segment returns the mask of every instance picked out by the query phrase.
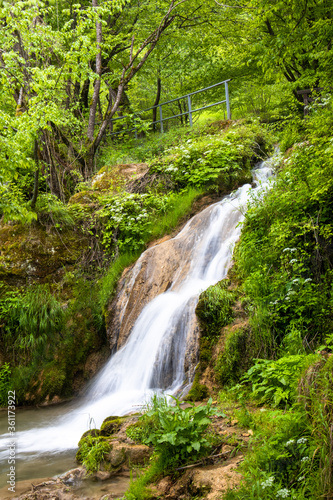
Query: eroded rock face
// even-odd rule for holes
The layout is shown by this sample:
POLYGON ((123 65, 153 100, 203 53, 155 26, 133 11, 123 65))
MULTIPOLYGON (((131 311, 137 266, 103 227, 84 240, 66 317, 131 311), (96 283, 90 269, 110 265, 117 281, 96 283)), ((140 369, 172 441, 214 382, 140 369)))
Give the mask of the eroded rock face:
MULTIPOLYGON (((126 272, 119 281, 116 296, 109 306, 107 321, 107 333, 111 350, 119 350, 127 340, 135 322, 145 305, 159 295, 167 291, 172 285, 174 291, 181 285, 187 276, 191 265, 192 250, 201 235, 200 227, 204 227, 208 222, 210 215, 209 211, 204 210, 189 222, 180 235, 172 239, 164 240, 144 252, 135 265, 126 272)), ((193 330, 197 329, 197 321, 193 318, 193 330)))

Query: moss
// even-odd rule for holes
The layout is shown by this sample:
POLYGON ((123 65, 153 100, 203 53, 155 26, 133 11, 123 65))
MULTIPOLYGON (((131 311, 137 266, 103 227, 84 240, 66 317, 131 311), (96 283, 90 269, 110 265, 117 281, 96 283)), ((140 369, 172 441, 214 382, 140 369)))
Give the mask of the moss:
POLYGON ((109 436, 118 432, 122 424, 126 418, 127 417, 120 417, 110 416, 112 417, 107 417, 103 422, 101 426, 100 433, 100 435, 105 436, 109 436))
POLYGON ((101 437, 95 434, 98 429, 92 429, 91 431, 87 431, 81 438, 79 442, 79 449, 76 454, 76 458, 77 462, 82 463, 86 466, 88 472, 94 472, 98 470, 105 456, 112 448, 111 444, 107 440, 105 437, 101 437))
POLYGON ((95 438, 100 436, 100 430, 96 428, 92 428, 94 429, 90 429, 84 432, 79 441, 78 446, 80 447, 84 444, 82 443, 88 442, 92 439, 90 438, 95 438))
POLYGON ((200 321, 203 330, 202 334, 203 336, 212 337, 216 336, 220 333, 221 329, 231 321, 233 314, 232 308, 235 298, 235 294, 227 289, 230 284, 230 280, 223 280, 201 293, 196 309, 196 313, 200 321))
POLYGON ((226 383, 236 382, 249 366, 250 360, 249 352, 250 348, 249 333, 248 327, 241 327, 227 332, 223 351, 218 358, 215 366, 215 370, 219 379, 222 384, 228 384, 226 383))
POLYGON ((81 192, 74 194, 69 200, 69 205, 73 205, 77 204, 82 205, 96 205, 98 202, 98 195, 91 191, 81 191, 81 192))
POLYGON ((69 265, 75 264, 82 255, 88 240, 79 233, 69 228, 62 230, 59 228, 47 231, 41 226, 37 224, 33 226, 6 226, 0 227, 0 275, 3 281, 9 284, 14 284, 19 285, 23 282, 28 282, 48 279, 50 282, 52 274, 52 281, 59 281, 62 277, 64 268, 69 265))
POLYGON ((209 396, 209 391, 207 386, 203 384, 200 383, 200 373, 196 373, 192 387, 187 396, 187 399, 191 401, 201 401, 209 396))

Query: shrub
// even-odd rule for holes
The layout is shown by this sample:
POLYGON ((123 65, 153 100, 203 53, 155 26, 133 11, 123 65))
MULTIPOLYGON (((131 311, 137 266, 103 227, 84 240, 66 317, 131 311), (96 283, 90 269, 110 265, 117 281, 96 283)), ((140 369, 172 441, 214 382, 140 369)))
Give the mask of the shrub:
POLYGON ((295 400, 297 385, 303 371, 319 357, 316 355, 292 355, 283 357, 277 360, 272 360, 258 359, 255 363, 242 378, 243 382, 251 384, 252 390, 251 396, 256 399, 261 403, 272 403, 275 407, 284 404, 291 403, 295 400))
POLYGON ((148 437, 144 439, 144 443, 153 445, 155 449, 166 469, 172 466, 184 463, 190 459, 194 460, 209 450, 211 446, 209 439, 204 434, 210 423, 209 416, 213 415, 215 411, 212 405, 211 398, 206 405, 195 406, 194 404, 187 408, 182 409, 179 401, 175 398, 175 406, 170 406, 165 398, 161 398, 155 397, 147 412, 141 418, 143 423, 150 428, 148 437))

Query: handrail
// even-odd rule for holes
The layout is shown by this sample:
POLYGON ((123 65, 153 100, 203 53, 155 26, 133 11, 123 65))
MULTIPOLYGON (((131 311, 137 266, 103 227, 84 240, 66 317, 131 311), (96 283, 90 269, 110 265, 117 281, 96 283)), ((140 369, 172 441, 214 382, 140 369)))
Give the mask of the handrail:
MULTIPOLYGON (((159 123, 161 132, 163 133, 163 122, 171 119, 186 115, 189 117, 190 126, 194 125, 192 117, 193 113, 221 104, 225 102, 227 107, 227 118, 231 119, 230 105, 228 83, 232 79, 228 79, 221 82, 214 84, 210 86, 170 100, 164 102, 134 113, 134 116, 136 116, 156 108, 159 108, 160 119, 156 121, 150 122, 150 126, 151 125, 159 123), (209 105, 205 106, 192 110, 192 103, 191 96, 213 88, 224 84, 225 88, 225 99, 209 105), (187 98, 188 102, 188 111, 167 117, 163 117, 162 106, 178 101, 187 98)), ((115 135, 126 132, 134 130, 137 138, 137 130, 135 127, 129 129, 118 131, 120 132, 114 132, 110 135, 115 135)), ((116 122, 114 121, 125 119, 127 116, 121 116, 110 120, 111 123, 116 122)))

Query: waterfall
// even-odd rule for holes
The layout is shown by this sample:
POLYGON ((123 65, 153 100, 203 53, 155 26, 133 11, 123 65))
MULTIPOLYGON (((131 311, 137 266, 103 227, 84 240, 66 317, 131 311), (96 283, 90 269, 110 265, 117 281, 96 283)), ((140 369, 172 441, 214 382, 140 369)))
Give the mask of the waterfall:
MULTIPOLYGON (((96 377, 83 400, 68 407, 67 414, 39 427, 16 433, 18 453, 24 457, 32 456, 43 453, 54 453, 75 448, 82 434, 87 428, 100 426, 104 418, 111 415, 124 415, 147 403, 153 394, 157 392, 169 395, 177 394, 193 375, 190 368, 186 369, 186 359, 193 345, 198 346, 198 329, 195 325, 195 309, 200 293, 225 277, 232 261, 233 248, 240 235, 240 223, 243 219, 249 197, 268 186, 268 180, 273 172, 269 162, 263 162, 253 173, 256 187, 246 184, 230 195, 194 216, 171 242, 180 249, 184 249, 178 264, 178 268, 167 291, 158 295, 144 306, 135 323, 126 342, 112 357, 96 377)), ((133 278, 139 273, 145 251, 131 271, 133 278)), ((6 444, 0 454, 0 459, 7 458, 6 444)), ((1 439, 1 444, 10 437, 5 433, 1 439)), ((164 243, 159 244, 162 253, 164 243)), ((146 251, 154 252, 154 247, 146 251)))

